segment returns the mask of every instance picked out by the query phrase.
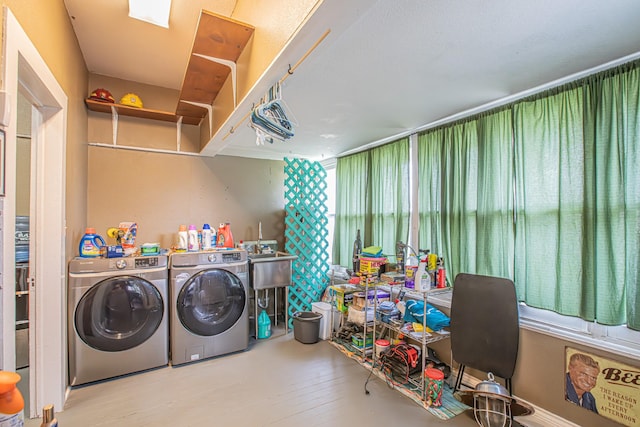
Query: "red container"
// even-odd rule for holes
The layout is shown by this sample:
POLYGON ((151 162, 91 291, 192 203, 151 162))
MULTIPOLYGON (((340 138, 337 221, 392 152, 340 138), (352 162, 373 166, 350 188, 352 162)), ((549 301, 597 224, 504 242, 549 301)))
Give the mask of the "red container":
POLYGON ((439 288, 445 288, 446 286, 446 270, 443 268, 439 268, 437 271, 436 287, 439 288))
POLYGON ((441 370, 433 368, 426 368, 425 371, 425 375, 427 382, 427 398, 431 405, 438 407, 442 405, 442 389, 444 381, 444 374, 441 370))

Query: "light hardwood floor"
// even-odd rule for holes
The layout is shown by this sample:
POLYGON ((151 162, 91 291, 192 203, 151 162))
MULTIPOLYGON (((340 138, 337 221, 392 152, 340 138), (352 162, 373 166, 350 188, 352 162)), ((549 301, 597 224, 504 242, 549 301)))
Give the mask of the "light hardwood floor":
MULTIPOLYGON (((287 427, 342 426, 356 427, 363 426, 432 426, 471 427, 477 425, 469 411, 447 421, 440 420, 416 403, 387 386, 385 382, 372 375, 368 384, 369 396, 363 391, 368 371, 327 342, 321 341, 315 344, 300 344, 291 333, 251 343, 250 350, 177 367, 166 367, 72 389, 63 412, 56 413, 60 427, 115 426, 211 426, 222 427, 271 426, 287 427)), ((26 427, 38 427, 41 420, 33 419, 25 422, 26 427)))

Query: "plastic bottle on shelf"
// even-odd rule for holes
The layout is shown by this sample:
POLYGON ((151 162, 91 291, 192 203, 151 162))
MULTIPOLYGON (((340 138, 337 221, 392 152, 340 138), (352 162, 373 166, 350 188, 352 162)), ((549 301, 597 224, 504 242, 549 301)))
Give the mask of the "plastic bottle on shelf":
POLYGON ((419 292, 427 292, 431 287, 431 277, 427 270, 427 259, 426 257, 420 261, 415 277, 415 290, 419 292))
POLYGON ((219 247, 224 247, 225 243, 225 237, 224 228, 225 224, 224 223, 220 223, 217 233, 216 246, 219 247))
POLYGON ((217 245, 217 233, 215 229, 211 229, 211 247, 212 249, 216 247, 217 245))
POLYGON ((435 271, 437 268, 437 262, 438 258, 437 254, 433 253, 429 253, 431 254, 428 254, 428 271, 435 271))
POLYGON ((437 262, 436 279, 436 287, 439 288, 445 288, 446 286, 446 271, 444 265, 444 261, 442 257, 440 257, 437 262))
POLYGON ((180 251, 187 251, 188 247, 188 234, 186 225, 180 225, 179 227, 178 238, 178 243, 177 250, 180 251))
POLYGON ((418 258, 414 255, 410 255, 407 259, 407 262, 405 266, 405 288, 415 288, 415 284, 416 274, 419 264, 418 258))
POLYGON ((24 417, 23 413, 24 407, 24 399, 16 384, 21 380, 20 375, 14 372, 4 371, 0 371, 0 426, 24 426, 24 417))
POLYGON ((85 233, 81 239, 79 246, 79 256, 85 258, 92 258, 99 257, 100 253, 101 247, 106 245, 105 241, 100 235, 96 234, 95 228, 86 228, 85 233))
POLYGON ((196 228, 194 224, 189 226, 188 235, 188 251, 192 252, 196 252, 199 251, 198 233, 196 228))
POLYGON ((268 314, 266 310, 262 310, 258 318, 258 339, 265 339, 271 337, 271 321, 268 314))
POLYGON ((231 248, 235 247, 233 235, 230 227, 230 223, 227 222, 225 225, 226 233, 227 234, 225 238, 225 247, 231 248))
POLYGON ((221 223, 218 229, 217 238, 217 242, 216 246, 221 247, 234 248, 234 242, 230 227, 230 223, 221 223))
POLYGON ((203 226, 202 231, 202 249, 205 250, 210 250, 212 247, 212 231, 209 224, 205 223, 203 226))

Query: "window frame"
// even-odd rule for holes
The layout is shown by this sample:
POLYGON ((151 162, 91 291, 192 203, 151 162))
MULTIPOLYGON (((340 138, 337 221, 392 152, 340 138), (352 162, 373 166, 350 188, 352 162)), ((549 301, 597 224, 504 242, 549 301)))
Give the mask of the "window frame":
POLYGON ((615 326, 609 326, 583 320, 579 318, 563 315, 547 310, 530 307, 523 303, 519 303, 520 326, 525 329, 606 351, 616 353, 634 359, 640 359, 640 331, 634 331, 625 325, 615 326))

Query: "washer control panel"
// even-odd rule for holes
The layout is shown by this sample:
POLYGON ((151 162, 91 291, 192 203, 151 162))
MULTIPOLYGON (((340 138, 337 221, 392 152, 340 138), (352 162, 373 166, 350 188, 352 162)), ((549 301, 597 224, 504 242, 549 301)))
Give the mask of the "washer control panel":
POLYGON ((230 253, 222 253, 222 259, 223 263, 225 263, 238 262, 242 260, 242 254, 239 252, 232 252, 230 253))
POLYGON ((135 258, 135 267, 138 268, 148 268, 155 267, 159 266, 158 257, 138 257, 140 258, 135 258))

